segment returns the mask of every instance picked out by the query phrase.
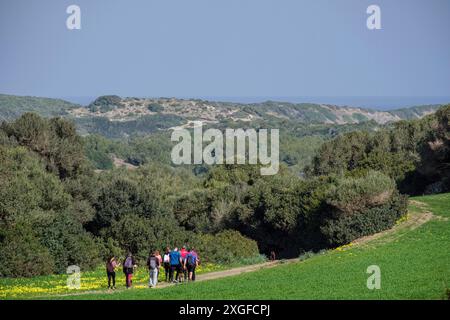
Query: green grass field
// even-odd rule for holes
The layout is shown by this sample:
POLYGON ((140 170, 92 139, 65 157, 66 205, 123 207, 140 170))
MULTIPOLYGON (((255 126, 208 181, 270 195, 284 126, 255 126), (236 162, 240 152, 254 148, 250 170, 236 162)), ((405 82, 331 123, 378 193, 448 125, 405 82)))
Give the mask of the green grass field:
MULTIPOLYGON (((138 288, 111 294, 103 291, 86 295, 60 296, 56 293, 50 298, 61 299, 442 299, 446 298, 446 291, 450 286, 450 194, 412 198, 425 204, 421 205, 416 202, 411 203, 409 209, 410 218, 430 210, 434 216, 431 220, 415 228, 400 228, 395 232, 356 246, 349 246, 344 249, 329 251, 323 254, 314 256, 301 262, 291 263, 240 275, 214 280, 180 285, 158 289, 138 288), (378 265, 381 270, 381 289, 369 290, 366 285, 368 275, 366 271, 369 265, 378 265)), ((2 279, 0 285, 6 285, 2 279)), ((22 298, 19 294, 15 298, 22 298)))

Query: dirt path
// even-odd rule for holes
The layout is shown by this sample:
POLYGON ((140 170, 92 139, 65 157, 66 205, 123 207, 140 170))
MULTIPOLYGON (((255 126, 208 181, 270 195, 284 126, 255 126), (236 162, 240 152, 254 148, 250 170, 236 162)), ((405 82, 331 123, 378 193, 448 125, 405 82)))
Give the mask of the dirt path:
POLYGON ((283 264, 295 262, 300 261, 295 258, 293 259, 289 259, 273 261, 268 262, 260 264, 254 265, 245 266, 222 271, 212 272, 208 273, 198 276, 196 281, 201 281, 210 280, 232 276, 238 275, 244 273, 256 271, 262 269, 271 268, 283 264))
MULTIPOLYGON (((409 212, 407 220, 399 224, 388 230, 354 240, 349 248, 357 246, 365 245, 374 240, 383 238, 387 242, 393 241, 402 235, 400 231, 410 231, 415 229, 434 218, 435 217, 427 208, 426 204, 413 200, 409 202, 415 205, 421 209, 421 212, 409 212)), ((240 267, 197 275, 196 280, 198 282, 223 278, 227 277, 255 271, 267 268, 271 268, 280 265, 290 263, 299 262, 298 258, 293 259, 279 260, 267 262, 259 264, 240 267)), ((127 289, 119 289, 117 290, 96 290, 73 293, 54 295, 41 296, 40 298, 46 298, 95 294, 112 294, 124 291, 127 289)), ((159 289, 182 284, 176 284, 160 282, 156 288, 159 289)))
MULTIPOLYGON (((211 280, 237 275, 249 272, 253 272, 262 269, 275 267, 275 266, 288 263, 298 262, 298 259, 287 259, 281 260, 271 261, 259 264, 239 267, 221 271, 210 272, 196 276, 196 282, 211 280)), ((35 298, 48 298, 57 297, 76 296, 92 294, 114 294, 114 293, 126 291, 126 289, 122 289, 112 290, 104 289, 106 290, 95 290, 72 293, 52 295, 48 295, 37 297, 35 298)), ((183 285, 183 283, 179 283, 177 284, 173 283, 159 282, 155 289, 160 289, 165 288, 170 286, 183 285)), ((135 288, 130 290, 136 290, 135 288)))

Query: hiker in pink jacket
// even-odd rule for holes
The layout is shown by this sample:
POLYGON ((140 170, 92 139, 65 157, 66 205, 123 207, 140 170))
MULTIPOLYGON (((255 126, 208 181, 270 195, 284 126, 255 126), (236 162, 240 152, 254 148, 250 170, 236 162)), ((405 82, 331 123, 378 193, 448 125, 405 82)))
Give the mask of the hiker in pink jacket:
POLYGON ((108 280, 108 289, 116 289, 115 284, 115 279, 116 275, 115 270, 118 265, 118 263, 115 257, 113 256, 109 258, 106 263, 106 268, 108 280), (112 287, 111 284, 111 280, 112 282, 112 287))

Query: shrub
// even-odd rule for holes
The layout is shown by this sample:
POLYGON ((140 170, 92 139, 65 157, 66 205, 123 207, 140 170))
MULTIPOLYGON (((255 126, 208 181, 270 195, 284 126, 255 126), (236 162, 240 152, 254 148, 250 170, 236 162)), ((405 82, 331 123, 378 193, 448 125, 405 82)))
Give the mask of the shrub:
POLYGON ((56 219, 49 225, 44 227, 44 229, 38 233, 41 241, 50 252, 55 262, 55 270, 60 273, 65 272, 66 268, 71 265, 78 265, 84 270, 95 267, 99 262, 100 253, 99 246, 92 236, 84 230, 80 222, 76 221, 69 212, 58 213, 56 219))
POLYGON ((164 110, 164 107, 161 105, 156 103, 152 103, 147 106, 147 107, 149 111, 154 112, 160 112, 164 110))
POLYGON ((125 256, 126 253, 124 251, 120 246, 118 242, 112 238, 108 238, 103 242, 101 244, 101 248, 100 250, 101 254, 101 258, 105 261, 111 257, 112 256, 118 257, 125 256))
POLYGON ((112 157, 107 154, 96 150, 87 150, 86 153, 87 156, 92 163, 96 169, 106 170, 114 168, 113 167, 113 162, 111 158, 112 157))
POLYGON ((118 242, 121 248, 131 252, 135 255, 140 253, 145 256, 148 252, 148 248, 149 244, 156 241, 156 239, 153 234, 149 220, 133 213, 124 215, 119 220, 112 223, 110 233, 109 231, 110 236, 118 242))
POLYGON ((329 204, 337 210, 339 214, 345 215, 349 215, 362 210, 365 208, 384 204, 389 200, 395 188, 395 184, 393 180, 379 172, 374 171, 370 171, 365 175, 358 178, 343 178, 337 181, 337 184, 331 188, 330 197, 327 202, 329 204))
POLYGON ((256 259, 259 255, 258 247, 255 241, 242 236, 239 232, 231 230, 226 230, 215 235, 207 234, 198 234, 192 243, 200 254, 202 261, 225 264, 238 263, 246 260, 247 259, 256 259))
POLYGON ((99 111, 102 112, 106 112, 114 109, 117 107, 122 105, 122 100, 119 96, 113 95, 107 95, 105 96, 101 96, 99 97, 88 106, 91 112, 95 112, 99 111))
POLYGON ((51 274, 54 270, 54 261, 48 249, 43 246, 35 235, 31 226, 24 224, 14 225, 14 228, 7 229, 0 227, 0 237, 1 241, 0 250, 0 277, 30 277, 43 274, 51 274))
POLYGON ((119 176, 106 183, 101 190, 95 206, 97 212, 94 221, 94 228, 98 230, 102 228, 107 228, 115 221, 119 220, 125 214, 131 213, 146 217, 149 217, 163 210, 160 206, 157 191, 149 189, 145 186, 140 186, 138 182, 132 176, 128 177, 121 177, 119 176))
POLYGON ((98 253, 97 246, 93 238, 83 229, 82 222, 89 219, 90 205, 81 197, 75 201, 65 188, 75 191, 74 184, 65 179, 65 185, 56 175, 46 171, 42 161, 39 161, 38 155, 27 150, 23 147, 8 147, 0 146, 0 208, 0 219, 1 229, 0 246, 2 250, 2 261, 8 261, 2 268, 2 273, 17 276, 30 276, 44 274, 56 271, 64 272, 68 265, 75 264, 88 269, 96 265, 98 253))
POLYGON ((25 113, 15 121, 7 124, 3 124, 0 129, 7 135, 9 139, 15 141, 20 145, 24 146, 40 155, 45 161, 47 170, 58 174, 61 179, 75 176, 80 173, 86 160, 84 155, 81 137, 77 135, 75 126, 72 122, 60 118, 44 119, 33 113, 25 113))
POLYGON ((184 227, 188 230, 199 232, 204 232, 211 231, 211 226, 210 213, 212 209, 212 193, 208 190, 202 189, 193 190, 176 198, 173 209, 176 218, 180 225, 184 227))
POLYGON ((189 237, 187 233, 177 225, 173 216, 160 214, 150 218, 143 217, 133 213, 126 214, 119 220, 112 223, 111 227, 107 232, 106 237, 114 239, 119 247, 125 252, 130 251, 141 262, 147 258, 150 251, 161 250, 167 246, 173 247, 185 243, 189 237))
POLYGON ((406 197, 395 192, 389 201, 383 205, 365 208, 360 211, 356 212, 351 215, 343 215, 337 218, 327 219, 321 227, 321 231, 330 246, 334 247, 346 244, 360 237, 376 233, 385 230, 394 226, 396 221, 406 213, 407 202, 406 197))
POLYGON ((235 262, 238 265, 250 265, 263 263, 268 261, 267 256, 263 254, 259 254, 254 256, 241 258, 236 259, 235 262))
POLYGON ((303 261, 318 255, 326 253, 326 250, 321 250, 317 252, 312 251, 308 251, 301 254, 298 258, 299 261, 303 261))

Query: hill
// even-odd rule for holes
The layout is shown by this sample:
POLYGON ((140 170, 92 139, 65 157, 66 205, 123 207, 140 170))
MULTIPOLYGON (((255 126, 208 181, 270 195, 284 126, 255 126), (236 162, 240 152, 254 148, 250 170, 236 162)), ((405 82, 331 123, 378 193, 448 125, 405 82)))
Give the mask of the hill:
POLYGON ((339 134, 355 131, 376 131, 385 126, 401 120, 421 118, 437 110, 438 105, 421 106, 390 111, 379 111, 357 108, 305 103, 293 103, 269 101, 249 104, 207 101, 195 99, 157 98, 123 98, 112 95, 99 97, 87 106, 82 106, 58 99, 7 95, 0 95, 0 120, 12 121, 26 112, 33 112, 45 117, 61 116, 75 122, 79 135, 99 135, 110 139, 121 140, 120 146, 109 141, 106 149, 104 141, 96 141, 88 146, 94 146, 96 150, 87 150, 88 155, 97 169, 112 168, 112 153, 132 164, 138 165, 154 161, 162 161, 170 165, 168 157, 171 149, 170 133, 173 128, 190 128, 194 121, 202 121, 205 126, 219 128, 280 128, 280 160, 302 175, 304 167, 310 164, 313 156, 323 142, 333 138, 339 134), (135 140, 136 136, 152 136, 148 141, 135 140), (98 147, 105 149, 99 153, 98 147))
MULTIPOLYGON (((149 116, 158 114, 177 116, 187 120, 198 120, 212 124, 219 123, 227 119, 237 122, 252 122, 260 120, 270 121, 272 118, 295 121, 301 123, 346 124, 360 123, 372 120, 380 124, 408 119, 420 118, 433 112, 440 107, 436 105, 421 106, 390 111, 378 111, 360 108, 322 104, 300 103, 296 104, 285 102, 268 101, 260 103, 252 103, 248 104, 212 101, 193 99, 159 98, 154 99, 144 98, 121 98, 117 96, 103 96, 98 98, 87 107, 82 107, 69 111, 75 118, 94 117, 102 117, 112 121, 132 121, 144 116, 149 116)), ((190 126, 190 121, 185 121, 183 126, 190 126)))
MULTIPOLYGON (((283 165, 277 176, 261 176, 257 166, 213 166, 198 174, 191 168, 171 167, 156 161, 149 161, 135 170, 114 169, 96 174, 87 159, 91 157, 102 163, 106 153, 139 155, 132 161, 137 163, 158 146, 152 138, 135 141, 132 150, 122 145, 113 146, 108 139, 91 136, 84 138, 78 135, 73 122, 60 118, 47 119, 29 112, 14 121, 0 124, 0 175, 4 183, 0 184, 0 261, 0 277, 30 277, 64 273, 67 265, 75 264, 89 273, 111 254, 121 257, 124 252, 132 252, 142 266, 149 251, 187 243, 201 251, 202 261, 223 265, 260 258, 260 254, 276 253, 279 258, 295 258, 302 254, 309 257, 314 252, 339 248, 336 252, 345 251, 353 241, 390 229, 405 218, 407 211, 407 197, 397 192, 410 176, 424 177, 429 185, 424 189, 434 193, 448 191, 449 119, 450 105, 423 119, 399 122, 375 133, 353 132, 324 143, 316 158, 328 161, 315 161, 303 179, 283 165), (32 267, 26 262, 34 260, 32 267)), ((424 205, 413 204, 409 221, 427 220, 431 215, 427 211, 449 211, 445 204, 413 214, 416 206, 421 210, 424 205)), ((425 252, 434 254, 429 260, 437 266, 443 261, 447 263, 440 250, 445 245, 438 243, 436 253, 423 247, 410 258, 425 252)), ((406 234, 401 239, 419 239, 420 235, 408 238, 406 234)), ((308 130, 316 130, 318 125, 310 125, 308 130)), ((349 250, 359 250, 360 246, 351 246, 349 250)), ((379 255, 388 258, 392 251, 379 255)), ((392 250, 402 248, 397 242, 392 250)), ((407 183, 417 189, 418 183, 407 183)), ((365 252, 353 251, 364 257, 365 252)), ((7 288, 15 283, 6 281, 7 288)), ((430 230, 434 234, 439 234, 440 230, 430 230)), ((292 287, 287 291, 296 292, 292 287)))
POLYGON ((277 102, 273 101, 246 104, 240 103, 209 101, 194 99, 158 98, 137 98, 133 97, 123 98, 116 96, 101 96, 87 106, 82 106, 58 99, 8 95, 0 94, 0 119, 8 121, 16 119, 25 112, 34 112, 44 117, 63 116, 74 120, 81 134, 96 133, 109 137, 121 137, 136 134, 147 134, 162 130, 192 126, 192 121, 201 121, 211 126, 222 127, 239 124, 241 126, 261 126, 282 128, 300 124, 346 125, 370 122, 380 125, 397 121, 421 118, 436 111, 440 105, 428 105, 389 111, 379 111, 352 107, 321 104, 277 102))
POLYGON ((0 121, 11 121, 17 118, 27 112, 34 112, 44 117, 67 116, 70 110, 76 108, 80 107, 80 106, 64 100, 58 99, 36 97, 24 96, 19 96, 0 94, 0 121))

